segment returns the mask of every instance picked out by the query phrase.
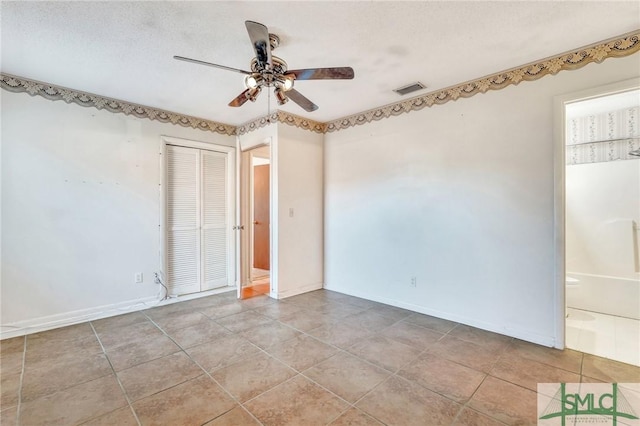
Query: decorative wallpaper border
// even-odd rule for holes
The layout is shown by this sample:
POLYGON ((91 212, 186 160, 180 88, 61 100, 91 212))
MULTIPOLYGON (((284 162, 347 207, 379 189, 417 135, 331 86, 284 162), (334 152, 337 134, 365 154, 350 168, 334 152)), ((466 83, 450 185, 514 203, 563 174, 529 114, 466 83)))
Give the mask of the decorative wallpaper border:
POLYGON ((278 122, 297 127, 307 130, 319 133, 326 133, 326 124, 312 120, 283 111, 278 110, 270 115, 264 116, 237 127, 236 132, 237 135, 242 135, 266 126, 275 122, 278 122))
POLYGON ((326 123, 326 132, 331 132, 414 111, 437 104, 442 104, 462 98, 466 98, 492 90, 498 90, 511 85, 516 85, 523 81, 532 81, 537 80, 549 74, 554 75, 561 71, 579 69, 592 62, 600 63, 608 58, 628 56, 640 50, 640 29, 613 39, 594 44, 569 52, 484 77, 406 100, 342 118, 326 123))
POLYGON ((487 92, 489 90, 498 90, 511 85, 516 85, 523 81, 535 81, 547 75, 554 75, 561 71, 579 69, 592 62, 600 63, 608 58, 625 57, 640 51, 640 29, 630 33, 605 41, 586 46, 563 54, 538 61, 409 99, 345 117, 325 123, 319 122, 279 110, 268 116, 261 117, 240 126, 234 126, 105 97, 6 74, 0 74, 0 87, 11 92, 25 92, 33 96, 42 96, 51 100, 62 100, 80 105, 143 118, 229 135, 241 135, 261 128, 276 121, 285 124, 320 133, 332 132, 410 112, 487 92))
POLYGON ((242 135, 251 132, 272 124, 278 121, 278 110, 270 115, 266 115, 244 124, 236 128, 236 135, 242 135))
POLYGON ((0 87, 11 92, 25 92, 33 96, 41 96, 50 100, 62 100, 68 103, 74 103, 86 107, 93 107, 99 109, 105 109, 111 112, 155 120, 165 123, 179 124, 184 127, 190 127, 206 131, 210 131, 226 135, 235 135, 236 127, 234 126, 163 110, 101 96, 93 94, 56 86, 46 83, 34 81, 3 73, 0 76, 0 87))

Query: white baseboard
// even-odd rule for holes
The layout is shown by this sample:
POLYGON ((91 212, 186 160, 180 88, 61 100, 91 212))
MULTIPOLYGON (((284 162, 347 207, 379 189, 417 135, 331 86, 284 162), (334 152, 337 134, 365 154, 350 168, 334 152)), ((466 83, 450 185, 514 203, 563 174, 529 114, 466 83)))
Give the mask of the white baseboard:
POLYGON ((501 334, 548 347, 556 347, 556 339, 552 336, 542 335, 524 329, 481 321, 473 318, 427 308, 422 306, 386 298, 382 297, 376 297, 369 294, 351 291, 338 286, 324 285, 325 290, 335 291, 340 293, 397 307, 463 324, 485 330, 501 334))
POLYGON ((320 283, 316 283, 308 284, 303 286, 288 290, 283 291, 279 291, 275 296, 272 293, 270 296, 277 299, 282 299, 309 292, 312 291, 318 290, 323 288, 323 282, 318 282, 320 283))
POLYGON ((58 314, 30 319, 2 325, 2 331, 0 331, 0 340, 48 330, 113 316, 119 315, 174 303, 208 296, 212 295, 236 290, 235 286, 230 286, 204 292, 169 298, 164 300, 159 300, 157 296, 148 297, 85 309, 67 312, 58 314))
POLYGON ((158 298, 154 296, 131 300, 114 304, 106 305, 47 316, 30 319, 2 325, 2 330, 0 333, 0 339, 25 335, 80 323, 84 322, 136 311, 149 308, 159 303, 158 298))

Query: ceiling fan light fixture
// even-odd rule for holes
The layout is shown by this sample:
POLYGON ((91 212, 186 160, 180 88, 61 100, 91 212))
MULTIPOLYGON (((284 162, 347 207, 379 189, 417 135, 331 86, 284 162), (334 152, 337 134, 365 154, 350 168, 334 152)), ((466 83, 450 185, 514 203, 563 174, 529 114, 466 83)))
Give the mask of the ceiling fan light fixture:
POLYGON ((282 88, 276 88, 274 92, 278 105, 283 105, 288 102, 289 99, 287 97, 284 92, 282 88))
POLYGON ((244 83, 246 88, 253 89, 257 88, 262 80, 262 76, 259 74, 250 74, 245 77, 244 83))
POLYGON ((281 80, 282 90, 287 91, 293 88, 294 82, 294 78, 296 77, 289 75, 283 75, 281 80))
POLYGON ((257 97, 261 91, 262 90, 260 86, 258 86, 250 89, 246 96, 250 101, 255 102, 257 98, 257 97))

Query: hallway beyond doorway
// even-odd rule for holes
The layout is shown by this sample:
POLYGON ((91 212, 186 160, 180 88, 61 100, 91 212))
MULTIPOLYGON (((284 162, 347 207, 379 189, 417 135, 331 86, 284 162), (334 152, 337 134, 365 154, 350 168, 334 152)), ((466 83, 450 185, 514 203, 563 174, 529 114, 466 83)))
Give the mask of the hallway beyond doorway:
POLYGON ((249 285, 242 288, 240 298, 245 299, 269 293, 270 291, 270 271, 256 268, 252 268, 251 275, 251 282, 249 285))

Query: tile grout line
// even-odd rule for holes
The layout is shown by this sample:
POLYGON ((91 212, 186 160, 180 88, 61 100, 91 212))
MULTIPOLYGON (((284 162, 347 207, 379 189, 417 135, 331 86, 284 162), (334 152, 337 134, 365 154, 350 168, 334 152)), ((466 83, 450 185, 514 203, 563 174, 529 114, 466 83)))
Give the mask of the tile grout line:
MULTIPOLYGON (((188 352, 178 345, 195 364, 217 385, 234 401, 243 409, 249 413, 256 421, 262 425, 263 423, 258 420, 249 410, 245 408, 242 402, 238 399, 217 380, 213 376, 210 371, 208 371, 194 359, 191 356, 188 352)), ((211 421, 220 417, 227 413, 235 408, 234 406, 232 409, 220 414, 213 419, 207 421, 211 421)), ((251 342, 248 342, 260 350, 262 350, 261 348, 251 342)), ((241 359, 236 362, 244 361, 241 359)), ((221 368, 228 367, 226 366, 221 368)), ((232 363, 231 365, 236 363, 232 363)))
MULTIPOLYGON (((240 402, 230 394, 232 398, 238 402, 240 406, 255 418, 253 414, 244 404, 258 398, 266 393, 283 384, 292 380, 298 376, 303 377, 315 385, 328 392, 332 395, 348 404, 347 409, 339 414, 336 418, 332 419, 329 423, 333 422, 351 408, 358 409, 354 405, 304 374, 303 372, 315 366, 309 367, 302 371, 290 366, 271 353, 267 352, 266 348, 262 348, 239 334, 247 329, 237 333, 230 330, 232 333, 246 340, 250 343, 258 348, 262 353, 280 363, 286 367, 296 372, 295 375, 279 383, 242 403, 240 402)), ((320 361, 316 365, 321 364, 341 352, 345 353, 367 363, 368 364, 377 368, 382 368, 378 366, 328 342, 326 342, 306 332, 288 324, 281 322, 279 318, 273 318, 263 315, 269 318, 273 321, 285 326, 298 332, 302 335, 329 346, 330 346, 338 351, 329 357, 320 361)), ((209 374, 211 373, 204 371, 208 375, 228 393, 229 393, 219 382, 209 374)), ((299 336, 295 336, 276 343, 283 343, 298 338, 299 336)), ((244 312, 252 311, 256 309, 259 309, 269 304, 250 309, 244 312)), ((311 331, 324 326, 321 325, 307 331, 311 331)), ((229 365, 236 364, 244 360, 239 360, 229 365)), ((193 361, 197 364, 204 370, 194 359, 193 361)), ((385 382, 391 375, 390 376, 381 383, 385 382)), ((366 310, 361 311, 365 312, 366 310)))
MULTIPOLYGON (((486 375, 481 384, 484 383, 485 379, 489 377, 500 380, 528 391, 533 392, 537 394, 537 389, 535 390, 530 389, 518 383, 497 376, 492 373, 493 369, 504 355, 508 348, 509 347, 505 347, 502 352, 497 358, 488 372, 481 372, 486 375)), ((514 356, 524 360, 531 362, 537 363, 542 365, 571 373, 576 374, 575 372, 569 370, 565 370, 561 368, 548 364, 517 355, 514 356)), ((508 346, 510 346, 514 342, 515 338, 511 338, 508 346)), ((476 389, 472 395, 469 400, 473 397, 480 387, 481 385, 476 389)))
POLYGON ((501 360, 513 342, 513 338, 511 338, 507 344, 505 346, 500 352, 494 361, 491 365, 486 374, 490 375, 493 370, 496 366, 501 360))
MULTIPOLYGON (((463 411, 468 408, 468 405, 469 403, 478 391, 489 375, 483 372, 484 376, 482 380, 479 384, 474 391, 464 403, 465 404, 461 404, 461 407, 457 414, 452 422, 452 426, 456 421, 463 411)), ((487 415, 487 417, 489 417, 495 420, 498 420, 493 417, 487 415)), ((470 407, 469 407, 470 409, 474 409, 470 407)), ((482 414, 486 415, 487 414, 481 413, 482 414)))
MULTIPOLYGON (((350 352, 346 349, 339 348, 336 346, 339 352, 313 366, 305 370, 306 371, 316 366, 325 362, 329 359, 334 357, 340 352, 353 357, 377 369, 382 369, 385 373, 389 373, 387 377, 367 391, 355 401, 351 403, 315 381, 302 373, 303 376, 314 383, 345 401, 351 406, 331 421, 334 421, 349 410, 351 408, 361 411, 383 424, 383 422, 372 414, 359 409, 356 405, 358 403, 371 393, 377 388, 393 378, 394 377, 402 377, 395 374, 403 367, 399 367, 395 372, 390 371, 385 368, 359 356, 350 352)), ((423 351, 419 353, 415 359, 407 363, 406 365, 418 359, 426 350, 425 348, 423 351)), ((355 342, 351 347, 359 343, 360 342, 355 342)))
MULTIPOLYGON (((392 375, 392 376, 417 385, 446 399, 460 406, 452 423, 453 424, 457 418, 464 408, 464 405, 448 396, 441 393, 433 389, 427 387, 416 381, 411 380, 400 375, 398 373, 405 367, 420 359, 426 352, 430 354, 438 357, 444 359, 435 354, 431 354, 427 346, 418 356, 418 357, 411 361, 406 363, 405 365, 397 369, 392 375)), ((473 369, 471 370, 478 371, 473 369)))
MULTIPOLYGON (((354 408, 359 409, 356 405, 370 394, 376 389, 395 377, 395 374, 390 374, 389 376, 379 383, 372 388, 355 401, 352 405, 354 408)), ((371 413, 364 411, 366 410, 361 410, 362 411, 373 418, 381 423, 385 424, 382 420, 377 418, 376 416, 371 413)))
MULTIPOLYGON (((339 353, 343 353, 353 357, 375 368, 384 370, 385 372, 389 374, 387 378, 374 386, 374 387, 370 389, 353 403, 351 403, 312 379, 305 375, 303 371, 299 371, 299 374, 342 400, 348 403, 349 407, 343 412, 331 421, 334 421, 351 408, 352 408, 362 411, 354 406, 381 385, 385 383, 393 377, 399 378, 403 380, 408 381, 407 379, 397 374, 403 368, 420 358, 425 353, 429 353, 428 346, 419 353, 414 359, 399 367, 394 371, 387 370, 387 369, 371 362, 357 355, 352 353, 347 350, 350 347, 357 345, 360 341, 355 342, 354 344, 345 349, 336 346, 312 335, 307 332, 291 327, 309 337, 320 342, 336 348, 338 351, 330 357, 321 361, 315 365, 304 370, 305 371, 325 362, 339 353)), ((381 332, 392 326, 402 322, 412 325, 417 326, 429 331, 436 332, 443 335, 435 342, 440 340, 459 325, 458 323, 445 333, 442 333, 432 329, 403 321, 409 316, 407 316, 377 331, 372 332, 372 336, 381 335, 381 332)), ((456 416, 457 417, 464 407, 463 405, 456 401, 431 389, 425 387, 417 383, 418 385, 427 390, 454 402, 455 403, 460 405, 461 407, 456 416)), ((371 414, 363 411, 364 413, 368 415, 384 424, 383 422, 371 414)), ((371 306, 371 308, 365 309, 361 312, 366 312, 376 308, 371 306)), ((307 331, 311 331, 324 326, 320 326, 307 331)), ((390 339, 399 343, 406 344, 395 340, 396 339, 390 339)), ((486 373, 480 372, 487 377, 486 373)), ((388 319, 393 319, 388 317, 384 317, 388 319)), ((463 366, 469 368, 471 367, 463 366)))
MULTIPOLYGON (((394 373, 374 363, 355 354, 348 351, 348 349, 360 343, 361 341, 367 339, 364 338, 355 342, 351 345, 345 348, 340 347, 327 341, 321 339, 315 336, 301 330, 296 329, 307 337, 329 346, 330 346, 338 351, 329 357, 319 362, 315 365, 304 370, 305 371, 320 364, 325 362, 336 355, 341 352, 348 355, 356 358, 375 368, 381 369, 391 374, 395 374, 394 373)), ((307 331, 311 331, 320 328, 325 326, 320 326, 313 329, 307 331)), ((377 334, 376 332, 371 335, 377 334)), ((421 351, 420 355, 423 353, 421 351)), ((282 343, 287 341, 283 341, 282 343)))
MULTIPOLYGON (((440 358, 444 360, 475 371, 486 375, 490 375, 490 373, 481 370, 471 366, 455 360, 447 358, 439 354, 431 352, 429 346, 419 355, 421 356, 427 353, 436 357, 440 358)), ((489 371, 494 367, 497 362, 497 358, 493 363, 489 369, 489 371)), ((471 342, 466 343, 471 343, 477 346, 481 346, 471 342)), ((503 349, 502 352, 503 352, 507 349, 503 349)), ((499 358, 503 355, 499 355, 498 358, 499 358)), ((436 343, 441 340, 439 339, 436 343)))
MULTIPOLYGON (((204 375, 208 376, 214 383, 218 386, 235 402, 244 410, 247 411, 259 424, 264 425, 250 411, 246 409, 242 403, 236 398, 201 365, 196 360, 191 357, 191 355, 162 328, 145 313, 145 317, 161 330, 160 331, 174 343, 189 359, 203 371, 204 375)), ((194 379, 192 378, 169 387, 153 394, 154 395, 180 385, 194 379)), ((208 419, 207 422, 212 421, 226 414, 235 408, 235 405, 234 407, 226 411, 211 419, 208 419)), ((263 350, 261 348, 246 339, 246 340, 260 350, 263 350)), ((216 322, 204 314, 202 314, 211 321, 216 322)), ((235 335, 235 333, 227 329, 230 332, 235 335)), ((211 343, 209 342, 205 342, 201 344, 211 343)), ((226 329, 223 325, 222 327, 226 329)))
MULTIPOLYGON (((453 360, 450 360, 439 355, 431 352, 429 347, 426 347, 417 358, 405 365, 405 367, 410 364, 421 358, 425 353, 472 370, 484 375, 481 381, 464 403, 462 403, 453 399, 449 396, 429 387, 425 386, 418 382, 404 377, 398 374, 404 367, 399 368, 393 375, 399 378, 416 384, 421 387, 438 395, 459 405, 460 407, 452 423, 453 425, 464 409, 468 407, 468 404, 487 378, 487 377, 492 376, 487 372, 476 370, 476 369, 453 360)), ((484 413, 480 413, 495 420, 499 420, 491 416, 484 413)), ((501 353, 496 359, 493 366, 502 355, 501 353)), ((502 352, 506 351, 506 345, 502 352)), ((454 326, 451 330, 452 330, 456 327, 454 326)))
MULTIPOLYGON (((484 375, 482 382, 478 386, 474 392, 474 394, 488 375, 489 374, 482 371, 475 370, 475 368, 470 367, 455 361, 449 360, 440 356, 436 354, 432 354, 429 350, 430 349, 428 346, 419 353, 416 358, 408 362, 404 365, 399 367, 396 371, 392 372, 361 357, 348 351, 347 349, 343 349, 322 340, 312 335, 308 334, 308 332, 303 332, 300 330, 303 333, 323 343, 328 344, 337 348, 339 352, 342 352, 347 354, 353 356, 359 360, 364 362, 376 368, 380 368, 391 374, 390 376, 375 386, 367 392, 359 399, 352 406, 356 409, 355 404, 365 397, 370 393, 376 388, 394 376, 402 379, 407 381, 407 379, 397 374, 402 370, 402 369, 413 362, 417 360, 426 353, 428 353, 438 357, 462 366, 479 372, 484 375)), ((405 321, 410 315, 406 317, 401 319, 378 331, 375 332, 371 335, 382 335, 381 332, 393 326, 402 322, 411 325, 419 327, 429 331, 437 333, 442 334, 436 341, 436 343, 441 340, 457 327, 461 324, 457 323, 452 327, 445 333, 443 333, 433 329, 415 324, 405 321)), ((420 386, 432 392, 456 403, 462 406, 461 407, 460 410, 456 416, 457 417, 464 407, 464 405, 434 390, 421 385, 416 382, 420 386)), ((377 307, 372 307, 361 311, 363 312, 367 312, 377 307)), ((507 346, 511 343, 512 337, 509 342, 502 351, 505 351, 507 346)), ((477 344, 464 339, 463 339, 460 339, 468 343, 477 344)), ((406 345, 406 343, 400 342, 394 339, 390 339, 400 343, 402 343, 406 345)), ((305 377, 317 384, 319 384, 306 376, 305 377)), ((350 346, 350 347, 354 346, 359 343, 359 341, 350 346)), ((327 360, 323 360, 316 365, 323 363, 327 360)), ((493 365, 498 362, 496 358, 496 360, 493 365)), ((336 355, 337 353, 330 357, 330 358, 336 355)), ((389 319, 393 318, 385 317, 389 319)), ((308 331, 316 330, 314 329, 308 331)), ((323 327, 321 326, 316 328, 323 327)))
POLYGON ((97 332, 92 322, 89 322, 93 332, 100 345, 102 350, 114 376, 126 400, 130 410, 139 426, 143 426, 139 419, 134 409, 133 409, 131 400, 125 390, 113 366, 97 332))
MULTIPOLYGON (((76 386, 80 385, 108 376, 109 372, 107 374, 90 379, 86 379, 77 383, 56 389, 45 394, 39 396, 31 400, 25 402, 27 403, 41 399, 57 393, 62 392, 76 386)), ((24 368, 26 372, 26 349, 23 356, 24 358, 24 364, 23 368, 24 368)), ((102 353, 95 353, 90 355, 99 355, 104 354, 105 356, 104 350, 101 345, 102 353)), ((45 368, 42 366, 35 368, 39 370, 45 368)), ((84 322, 80 324, 85 324, 84 322)), ((19 398, 22 399, 22 396, 19 398)))
POLYGON ((17 409, 16 416, 16 424, 20 426, 21 416, 22 394, 24 375, 26 367, 26 362, 27 340, 27 335, 24 335, 23 351, 22 358, 22 363, 21 367, 20 380, 18 394, 18 401, 16 411, 17 409))
MULTIPOLYGON (((460 405, 460 408, 453 420, 452 424, 454 424, 456 420, 466 407, 503 424, 503 422, 490 415, 478 411, 468 406, 468 404, 487 378, 491 376, 490 374, 483 371, 479 371, 474 368, 459 363, 442 357, 440 355, 434 354, 429 351, 429 347, 427 347, 418 357, 412 361, 408 362, 405 366, 410 364, 421 357, 426 353, 427 353, 442 359, 470 369, 482 374, 484 376, 481 381, 472 394, 464 403, 459 402, 446 395, 441 393, 436 390, 423 385, 420 383, 406 378, 398 374, 404 367, 400 368, 388 378, 395 377, 415 384, 448 400, 460 405)), ((528 389, 514 383, 512 384, 527 390, 528 389)), ((362 399, 368 395, 375 387, 361 398, 362 399)), ((505 382, 512 383, 507 381, 505 382)))
MULTIPOLYGON (((486 380, 486 379, 490 377, 495 379, 500 380, 528 391, 533 392, 537 394, 537 390, 532 390, 526 387, 508 380, 496 376, 490 373, 495 366, 505 353, 507 349, 506 347, 500 355, 499 355, 489 371, 490 372, 482 372, 485 376, 482 381, 474 391, 472 395, 467 400, 464 405, 465 408, 468 408, 478 412, 483 415, 491 418, 503 424, 505 423, 489 414, 480 411, 472 407, 469 407, 468 404, 472 399, 486 380)), ((512 341, 508 344, 510 345, 515 338, 512 338, 512 341)), ((531 361, 536 362, 538 361, 528 360, 531 361)), ((547 364, 541 363, 539 363, 545 365, 547 364)))
MULTIPOLYGON (((205 376, 207 376, 229 396, 237 405, 250 414, 250 416, 254 418, 260 425, 264 424, 256 418, 249 410, 245 408, 243 403, 242 403, 233 395, 219 382, 213 377, 211 373, 205 370, 198 362, 191 358, 187 352, 187 355, 197 366, 203 370, 205 376)), ((211 419, 206 421, 209 422, 214 420, 226 414, 236 408, 236 405, 229 410, 226 411, 211 419)))
MULTIPOLYGON (((355 408, 351 403, 327 388, 305 375, 301 371, 291 368, 298 373, 293 376, 280 383, 265 391, 260 394, 253 397, 246 401, 243 405, 256 399, 279 386, 291 381, 299 376, 304 378, 308 380, 313 384, 319 387, 333 396, 346 403, 348 407, 336 417, 331 419, 327 424, 329 424, 334 421, 351 408, 355 408)), ((307 370, 311 368, 310 366, 307 370)))

